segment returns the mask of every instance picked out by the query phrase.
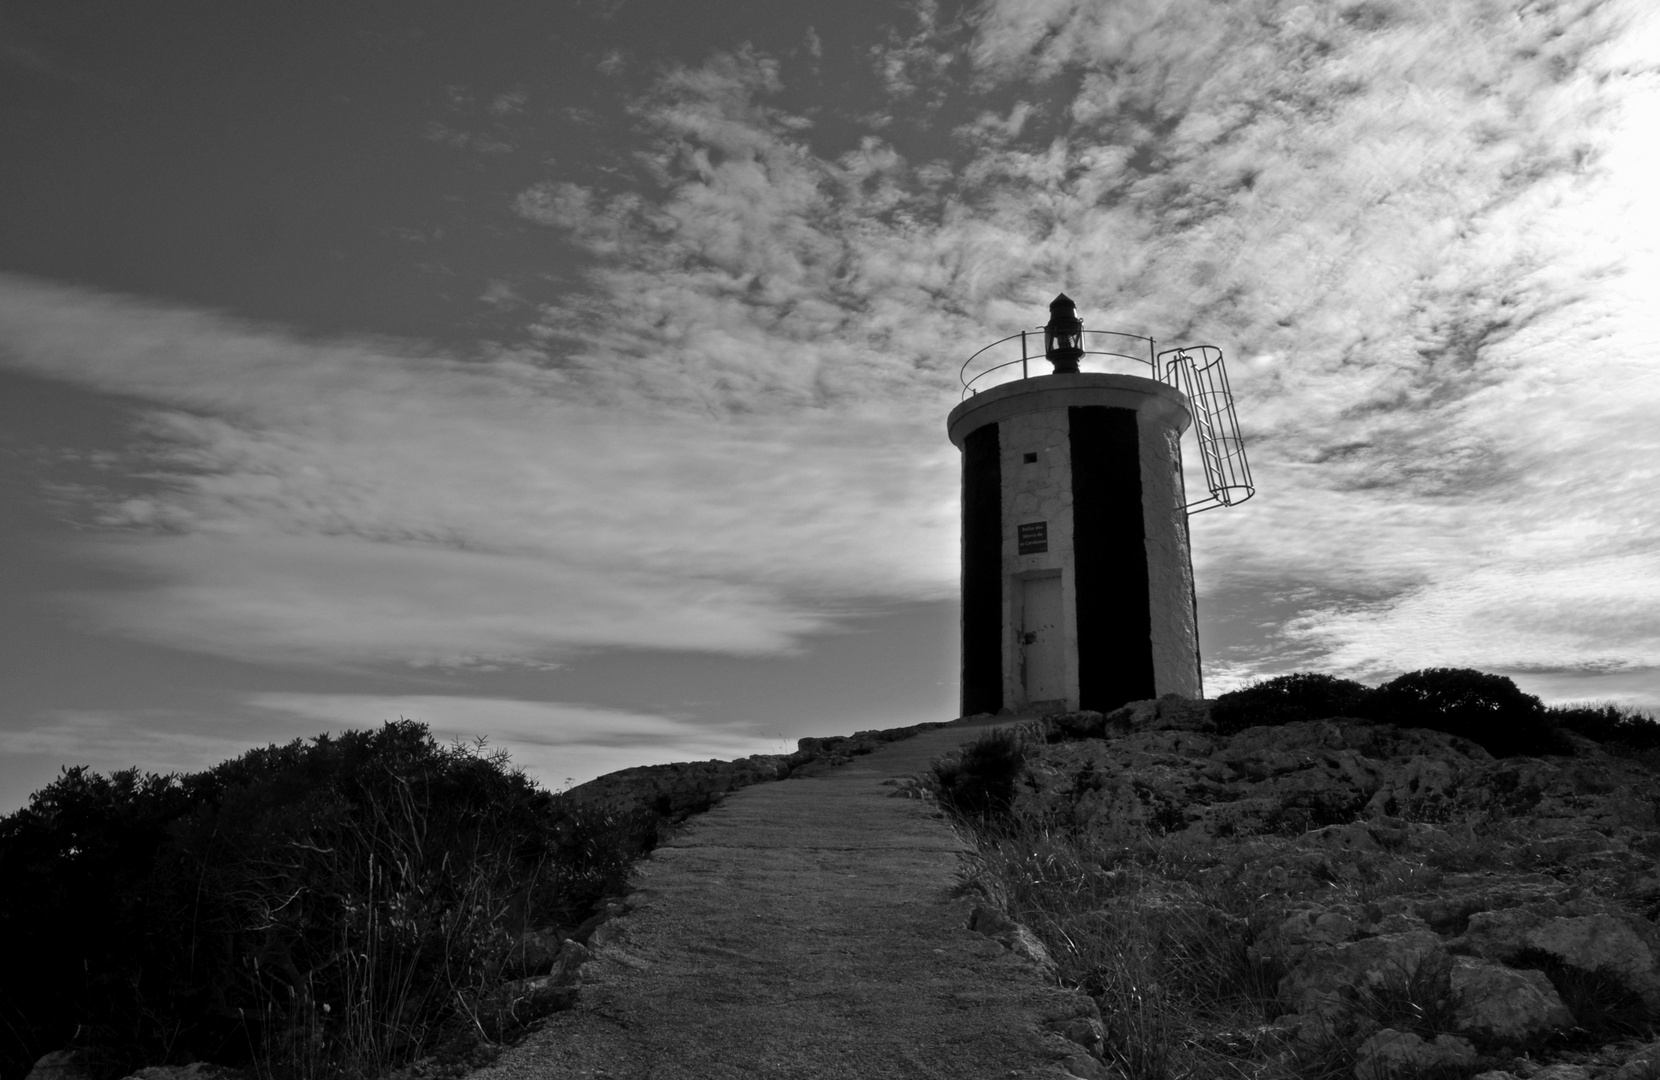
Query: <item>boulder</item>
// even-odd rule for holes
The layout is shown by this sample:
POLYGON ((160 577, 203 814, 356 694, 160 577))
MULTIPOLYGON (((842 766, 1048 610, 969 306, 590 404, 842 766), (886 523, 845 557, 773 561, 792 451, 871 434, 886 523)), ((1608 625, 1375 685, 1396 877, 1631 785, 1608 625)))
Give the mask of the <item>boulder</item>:
POLYGON ((1279 983, 1282 996, 1295 1013, 1328 1022, 1349 1016, 1362 1007, 1366 999, 1387 990, 1426 981, 1438 984, 1448 963, 1444 947, 1436 935, 1425 930, 1363 939, 1310 953, 1279 983))
POLYGON ((47 1053, 37 1060, 32 1069, 27 1075, 26 1080, 94 1080, 100 1073, 97 1060, 89 1051, 72 1048, 47 1053))
POLYGON ((1533 1073, 1529 1080, 1590 1080, 1591 1072, 1586 1066, 1563 1062, 1546 1066, 1533 1073))
POLYGON ((1624 1062, 1608 1076, 1608 1080, 1655 1080, 1660 1077, 1660 1040, 1643 1046, 1628 1056, 1624 1062))
POLYGON ((1105 737, 1107 730, 1104 713, 1091 710, 1046 715, 1043 719, 1053 737, 1077 740, 1105 737))
POLYGON ((1105 1028, 1103 1022, 1097 1019, 1086 1017, 1078 1017, 1051 1025, 1052 1029, 1071 1042, 1076 1044, 1093 1053, 1100 1053, 1105 1035, 1105 1028))
POLYGON ((1119 1080, 1118 1074, 1108 1066, 1088 1055, 1074 1053, 1066 1055, 1061 1061, 1061 1065, 1070 1076, 1083 1080, 1119 1080))
MULTIPOLYGON (((484 1024, 486 1034, 494 1038, 552 1012, 570 1008, 575 1002, 579 992, 577 987, 554 976, 549 975, 531 978, 512 980, 497 985, 481 996, 473 1004, 472 1011, 475 1021, 484 1024)), ((173 1080, 159 1077, 152 1080, 173 1080)))
MULTIPOLYGON (((1491 925, 1493 919, 1524 918, 1533 926, 1539 919, 1586 913, 1570 910, 1566 904, 1578 890, 1547 875, 1532 873, 1507 873, 1503 874, 1449 874, 1444 877, 1434 895, 1415 898, 1412 912, 1440 933, 1457 936, 1467 932, 1475 916, 1480 915, 1484 926, 1491 925), (1512 910, 1528 913, 1523 915, 1496 914, 1512 910)), ((1443 846, 1439 837, 1425 837, 1421 843, 1426 847, 1450 846, 1454 843, 1480 843, 1477 838, 1450 840, 1443 846)), ((1478 930, 1478 936, 1492 930, 1478 930)), ((1476 946, 1473 940, 1465 944, 1476 946)))
POLYGON ((1172 730, 1207 731, 1215 729, 1210 719, 1210 702, 1202 699, 1189 699, 1173 693, 1160 698, 1130 702, 1105 715, 1102 726, 1109 731, 1131 733, 1172 730))
POLYGON ((1356 1050, 1355 1080, 1394 1080, 1440 1069, 1452 1070, 1473 1065, 1478 1058, 1473 1045, 1460 1037, 1444 1034, 1436 1036, 1433 1041, 1427 1041, 1416 1034, 1385 1028, 1369 1038, 1356 1050))
POLYGON ((1660 974, 1656 970, 1656 957, 1649 940, 1654 935, 1640 933, 1630 921, 1608 914, 1553 919, 1527 933, 1525 939, 1528 945, 1561 959, 1564 963, 1588 972, 1602 971, 1612 973, 1651 1008, 1660 1008, 1660 974))
POLYGON ((553 970, 548 974, 555 982, 565 984, 573 983, 577 980, 579 967, 593 957, 591 951, 576 940, 568 939, 562 943, 553 965, 553 970))
POLYGON ((1272 958, 1290 967, 1300 963, 1312 953, 1347 942, 1357 937, 1366 917, 1364 910, 1356 905, 1301 906, 1290 913, 1275 927, 1259 935, 1252 947, 1259 958, 1272 958))
POLYGON ((1410 816, 1421 819, 1438 819, 1450 812, 1456 805, 1466 770, 1457 758, 1417 755, 1400 762, 1392 764, 1376 788, 1371 792, 1365 809, 1368 816, 1410 816))
POLYGON ((1546 976, 1539 971, 1518 971, 1493 962, 1467 957, 1454 957, 1450 975, 1450 985, 1456 997, 1455 1017, 1458 1029, 1510 1044, 1526 1042, 1560 1029, 1571 1028, 1576 1021, 1546 976))
POLYGON ((139 1069, 123 1080, 240 1080, 245 1074, 238 1070, 216 1065, 199 1062, 183 1066, 153 1066, 139 1069))
POLYGON ((1106 714, 1104 718, 1104 725, 1107 730, 1127 734, 1146 730, 1157 717, 1157 701, 1152 699, 1130 702, 1106 714))
POLYGON ((1176 694, 1167 694, 1157 700, 1154 720, 1151 725, 1152 730, 1214 731, 1214 725, 1210 718, 1210 702, 1202 699, 1189 699, 1176 694))
POLYGON ((1544 953, 1565 965, 1584 971, 1608 973, 1652 1008, 1660 1008, 1660 972, 1656 971, 1655 928, 1642 926, 1634 918, 1602 913, 1580 916, 1552 916, 1534 907, 1476 913, 1459 941, 1465 949, 1485 958, 1513 962, 1532 951, 1544 953))
POLYGON ((1023 957, 1051 974, 1056 970, 1055 962, 1045 946, 1029 929, 995 908, 977 905, 971 913, 968 923, 968 929, 984 935, 998 942, 1015 954, 1023 957))

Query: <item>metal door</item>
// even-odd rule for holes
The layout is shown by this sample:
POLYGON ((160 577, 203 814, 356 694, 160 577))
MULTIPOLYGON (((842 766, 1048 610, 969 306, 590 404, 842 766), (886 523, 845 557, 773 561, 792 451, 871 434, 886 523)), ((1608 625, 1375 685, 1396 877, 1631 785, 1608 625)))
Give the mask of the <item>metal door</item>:
POLYGON ((1024 580, 1022 606, 1022 665, 1025 701, 1030 702, 1057 700, 1066 698, 1063 646, 1062 581, 1060 575, 1024 580))

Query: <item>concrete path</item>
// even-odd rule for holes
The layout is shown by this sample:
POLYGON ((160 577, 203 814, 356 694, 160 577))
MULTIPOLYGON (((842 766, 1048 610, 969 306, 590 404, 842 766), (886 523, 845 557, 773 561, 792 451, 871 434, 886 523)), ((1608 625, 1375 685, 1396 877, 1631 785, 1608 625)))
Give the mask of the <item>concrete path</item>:
POLYGON ((893 779, 923 772, 930 760, 982 733, 984 726, 950 726, 894 743, 818 777, 755 785, 735 792, 642 863, 628 909, 598 931, 577 1004, 482 1072, 475 1080, 800 1078, 806 1080, 1067 1078, 1060 1058, 1078 1048, 1045 1031, 1044 1023, 1078 1015, 1079 998, 1051 986, 1037 966, 965 926, 973 902, 953 895, 965 846, 924 801, 893 797, 893 779))

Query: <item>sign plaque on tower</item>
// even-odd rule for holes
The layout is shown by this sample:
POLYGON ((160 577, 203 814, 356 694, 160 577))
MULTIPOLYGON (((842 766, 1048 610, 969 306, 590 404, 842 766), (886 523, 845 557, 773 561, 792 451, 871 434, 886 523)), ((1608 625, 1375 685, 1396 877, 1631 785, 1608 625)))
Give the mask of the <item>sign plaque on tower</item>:
POLYGON ((1018 554, 1023 555, 1045 553, 1048 549, 1047 521, 1038 521, 1019 524, 1017 530, 1018 554))

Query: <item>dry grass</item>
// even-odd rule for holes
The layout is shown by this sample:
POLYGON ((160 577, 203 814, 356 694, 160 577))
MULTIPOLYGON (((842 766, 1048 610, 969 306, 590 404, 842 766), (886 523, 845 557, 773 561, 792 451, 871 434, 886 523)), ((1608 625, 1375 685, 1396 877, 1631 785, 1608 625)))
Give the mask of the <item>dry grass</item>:
MULTIPOLYGON (((965 814, 959 804, 956 819, 977 848, 972 884, 1036 934, 1054 956, 1061 983, 1085 991, 1097 1002, 1106 1028, 1104 1059, 1129 1080, 1347 1080, 1354 1075, 1356 1047, 1383 1026, 1431 1037, 1453 1029, 1446 970, 1406 972, 1353 1002, 1353 1011, 1334 1030, 1293 1030, 1274 1021, 1292 1010, 1278 990, 1286 967, 1252 946, 1298 907, 1362 907, 1392 898, 1432 896, 1453 874, 1531 869, 1524 832, 1503 817, 1439 815, 1435 821, 1397 820, 1412 839, 1363 851, 1325 850, 1307 836, 1264 835, 1216 840, 1197 831, 1167 832, 1139 825, 1082 827, 1063 812, 1047 820, 1012 812, 965 814), (1301 865, 1315 867, 1309 872, 1282 874, 1301 865)), ((943 771, 955 787, 963 788, 962 763, 985 755, 966 753, 943 771)), ((1007 738, 987 751, 1000 759, 1013 743, 1007 738)))
POLYGON ((1131 1080, 1158 1080, 1195 1076, 1253 1076, 1284 1040, 1269 1022, 1281 1012, 1276 986, 1283 972, 1251 953, 1253 901, 1220 873, 1214 854, 1180 836, 1086 834, 1029 819, 977 819, 970 826, 977 840, 979 883, 1044 942, 1057 962, 1060 980, 1089 994, 1099 1005, 1106 1028, 1106 1057, 1131 1080))

